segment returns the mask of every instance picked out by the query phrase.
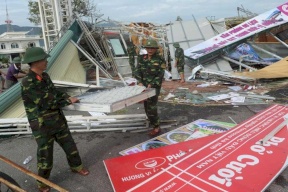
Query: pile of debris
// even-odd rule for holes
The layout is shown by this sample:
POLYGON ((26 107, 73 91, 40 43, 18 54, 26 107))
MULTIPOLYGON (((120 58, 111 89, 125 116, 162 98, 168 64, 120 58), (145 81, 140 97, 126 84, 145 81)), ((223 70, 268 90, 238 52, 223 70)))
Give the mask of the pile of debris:
POLYGON ((233 83, 220 81, 210 81, 196 80, 194 81, 188 81, 183 84, 178 81, 163 81, 162 87, 160 101, 166 102, 183 104, 202 105, 227 105, 225 104, 234 105, 241 105, 264 104, 268 104, 273 102, 276 98, 265 94, 269 92, 269 90, 267 87, 260 84, 254 85, 238 85, 233 83))

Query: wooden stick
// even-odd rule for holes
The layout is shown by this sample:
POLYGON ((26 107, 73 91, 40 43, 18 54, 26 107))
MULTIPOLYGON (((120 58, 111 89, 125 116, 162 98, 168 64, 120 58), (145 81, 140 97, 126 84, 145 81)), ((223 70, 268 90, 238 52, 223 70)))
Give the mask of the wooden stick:
POLYGON ((39 176, 36 174, 22 167, 8 159, 0 155, 0 160, 1 160, 15 168, 32 177, 36 179, 53 188, 59 191, 60 192, 68 192, 68 191, 55 184, 44 178, 39 176))
POLYGON ((11 183, 3 178, 0 177, 0 186, 2 182, 3 183, 11 189, 13 189, 13 191, 20 192, 26 192, 26 191, 11 183))

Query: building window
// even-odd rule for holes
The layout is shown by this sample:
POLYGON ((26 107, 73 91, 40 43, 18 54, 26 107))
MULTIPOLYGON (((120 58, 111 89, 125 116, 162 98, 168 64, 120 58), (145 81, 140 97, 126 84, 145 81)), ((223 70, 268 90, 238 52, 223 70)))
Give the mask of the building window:
POLYGON ((14 48, 19 48, 18 44, 16 43, 12 43, 11 46, 12 50, 14 48))
POLYGON ((1 45, 1 49, 6 49, 6 46, 3 42, 1 45))
POLYGON ((121 46, 121 42, 120 39, 110 39, 110 42, 112 46, 114 52, 116 56, 121 56, 125 55, 125 53, 122 44, 121 46))
POLYGON ((36 47, 35 42, 29 42, 28 45, 28 47, 35 47, 35 45, 36 47))

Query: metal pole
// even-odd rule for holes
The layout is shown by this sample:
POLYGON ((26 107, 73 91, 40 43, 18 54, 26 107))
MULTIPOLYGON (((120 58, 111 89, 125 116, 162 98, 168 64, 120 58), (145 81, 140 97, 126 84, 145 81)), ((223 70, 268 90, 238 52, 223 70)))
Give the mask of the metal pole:
MULTIPOLYGON (((203 40, 205 41, 205 38, 196 20, 193 14, 192 13, 192 17, 197 27, 197 28, 199 31, 203 40)), ((190 48, 190 43, 189 46, 190 48)))
POLYGON ((59 1, 58 0, 54 0, 53 2, 54 6, 52 7, 55 7, 55 15, 56 23, 55 21, 56 26, 55 27, 57 28, 55 29, 57 33, 59 32, 63 24, 61 9, 61 7, 59 6, 61 6, 59 1))
POLYGON ((84 32, 82 32, 79 37, 76 43, 77 43, 78 45, 81 40, 84 34, 84 32))
POLYGON ((118 73, 118 75, 123 83, 125 85, 123 86, 128 86, 120 73, 118 73))
POLYGON ((69 19, 71 19, 73 14, 72 9, 72 5, 71 0, 67 0, 68 9, 69 15, 69 19))
POLYGON ((92 57, 92 56, 77 44, 74 41, 70 40, 70 42, 76 46, 78 50, 82 52, 84 56, 94 64, 96 65, 94 66, 98 66, 107 78, 113 79, 113 77, 100 65, 102 64, 97 63, 97 61, 93 58, 92 57))
POLYGON ((188 46, 189 48, 190 46, 189 42, 187 38, 187 37, 183 24, 181 20, 178 22, 180 22, 181 28, 182 28, 185 40, 188 46))
POLYGON ((274 129, 267 135, 261 140, 260 139, 260 144, 264 145, 269 139, 270 139, 277 133, 282 129, 285 127, 287 127, 288 120, 286 120, 283 122, 274 129))
POLYGON ((254 48, 264 52, 279 59, 282 60, 280 59, 284 59, 283 58, 266 50, 262 48, 261 48, 258 46, 254 44, 251 44, 252 48, 253 46, 254 48))
POLYGON ((45 31, 46 31, 45 22, 43 13, 44 9, 43 11, 43 5, 42 0, 38 0, 39 9, 40 15, 41 24, 42 28, 42 32, 44 41, 44 46, 46 51, 48 51, 48 50, 49 45, 48 47, 47 37, 45 31))
POLYGON ((97 64, 96 66, 96 82, 97 86, 100 86, 100 82, 99 73, 99 68, 97 64))
POLYGON ((284 45, 284 46, 288 48, 288 45, 277 37, 273 34, 270 32, 271 35, 277 40, 284 45))
POLYGON ((231 62, 239 65, 248 69, 255 71, 257 71, 255 68, 251 67, 240 62, 234 60, 230 58, 225 56, 221 56, 222 58, 231 62))
POLYGON ((124 44, 125 49, 127 50, 127 46, 123 36, 122 33, 121 29, 120 31, 119 29, 119 34, 123 44, 124 44))

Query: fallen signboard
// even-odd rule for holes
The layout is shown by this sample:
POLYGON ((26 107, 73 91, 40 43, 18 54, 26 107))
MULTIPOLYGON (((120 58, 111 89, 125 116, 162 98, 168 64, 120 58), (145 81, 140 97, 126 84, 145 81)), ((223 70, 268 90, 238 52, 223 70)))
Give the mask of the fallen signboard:
POLYGON ((235 126, 235 124, 220 122, 206 120, 202 119, 199 119, 195 121, 163 134, 141 143, 137 145, 124 150, 119 152, 122 155, 128 155, 148 150, 173 144, 208 136, 214 134, 222 133, 226 131, 235 126))
POLYGON ((259 33, 287 23, 288 21, 288 2, 285 3, 277 7, 250 19, 222 33, 207 40, 188 49, 184 51, 185 56, 199 63, 199 61, 202 57, 211 55, 215 52, 221 50, 221 53, 225 52, 226 47, 241 41, 255 35, 259 33))
POLYGON ((279 125, 283 122, 288 110, 287 106, 277 105, 273 105, 264 111, 254 116, 226 132, 180 143, 166 146, 130 155, 105 160, 104 163, 112 184, 114 191, 154 191, 158 192, 175 191, 227 191, 231 192, 242 191, 263 191, 288 165, 287 157, 288 151, 288 131, 286 125, 279 130, 279 125), (278 132, 266 142, 262 143, 263 139, 272 132, 276 127, 278 132))

